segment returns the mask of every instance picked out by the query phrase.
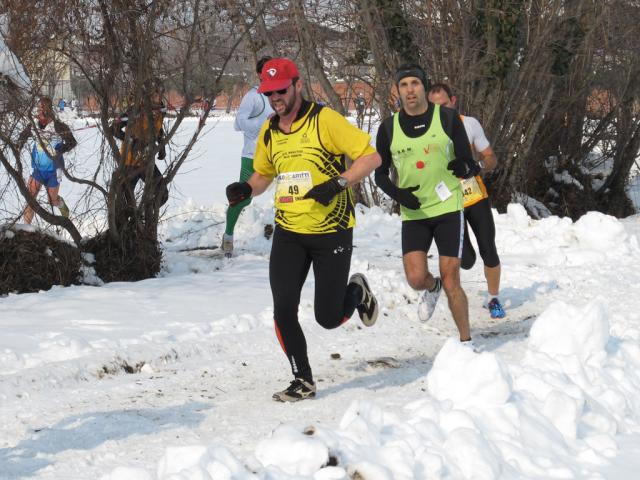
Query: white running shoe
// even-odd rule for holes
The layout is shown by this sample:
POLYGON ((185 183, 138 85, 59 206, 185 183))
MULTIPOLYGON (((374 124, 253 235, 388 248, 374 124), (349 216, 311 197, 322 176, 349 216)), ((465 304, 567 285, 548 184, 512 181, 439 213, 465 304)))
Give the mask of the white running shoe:
POLYGON ((460 345, 470 349, 475 353, 480 353, 480 348, 476 346, 472 339, 464 341, 460 341, 460 345))
POLYGON ((222 251, 227 258, 231 258, 233 253, 233 235, 228 235, 224 232, 223 236, 221 248, 222 251))
POLYGON ((421 322, 427 322, 432 316, 435 310, 442 287, 442 285, 440 277, 435 277, 436 284, 433 291, 425 290, 420 299, 418 306, 418 316, 421 322))

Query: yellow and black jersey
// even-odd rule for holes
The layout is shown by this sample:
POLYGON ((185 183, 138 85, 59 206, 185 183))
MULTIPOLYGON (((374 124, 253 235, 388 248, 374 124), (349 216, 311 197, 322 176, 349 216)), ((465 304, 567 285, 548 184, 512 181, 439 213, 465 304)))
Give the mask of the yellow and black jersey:
POLYGON ((355 224, 354 204, 351 190, 347 189, 336 196, 327 207, 311 199, 303 199, 304 195, 313 187, 343 173, 346 169, 345 155, 355 159, 376 152, 370 144, 369 135, 352 125, 341 115, 332 109, 304 101, 289 133, 285 133, 278 128, 278 116, 264 123, 259 136, 254 159, 254 169, 259 175, 276 180, 275 191, 276 221, 283 229, 299 233, 312 234, 328 233, 352 228, 355 224))

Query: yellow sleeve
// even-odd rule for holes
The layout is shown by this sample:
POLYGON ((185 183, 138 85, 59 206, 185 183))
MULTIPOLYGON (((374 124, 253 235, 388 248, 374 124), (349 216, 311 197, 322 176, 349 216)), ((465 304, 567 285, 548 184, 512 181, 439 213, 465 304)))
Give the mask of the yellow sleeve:
POLYGON ((350 123, 346 118, 336 111, 324 106, 319 115, 320 137, 325 148, 333 153, 340 154, 344 154, 355 160, 365 155, 373 154, 375 150, 370 143, 371 139, 368 134, 350 123))
POLYGON ((269 178, 274 178, 276 175, 275 169, 269 158, 267 145, 264 142, 265 133, 269 127, 270 121, 266 120, 262 126, 259 134, 253 160, 253 165, 254 171, 263 176, 269 178))

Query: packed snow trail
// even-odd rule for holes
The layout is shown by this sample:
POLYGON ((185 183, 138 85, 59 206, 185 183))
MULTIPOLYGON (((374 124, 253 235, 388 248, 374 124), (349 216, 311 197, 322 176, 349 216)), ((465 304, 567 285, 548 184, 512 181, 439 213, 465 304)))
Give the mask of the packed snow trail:
MULTIPOLYGON (((640 325, 638 300, 634 292, 640 270, 637 218, 620 221, 593 212, 576 223, 555 218, 532 222, 517 204, 495 219, 504 274, 502 294, 508 318, 495 322, 481 306, 485 289, 481 263, 461 277, 469 298, 473 338, 484 353, 475 354, 446 340, 456 333, 443 296, 431 321, 423 325, 415 318, 418 295, 405 284, 400 257, 399 220, 376 209, 359 209, 352 270, 365 272, 382 308, 379 321, 372 329, 361 326, 356 316, 339 330, 325 331, 313 321, 311 274, 303 292, 300 313, 318 386, 318 398, 294 404, 273 403, 270 394, 287 386, 291 373, 274 335, 268 275, 269 242, 262 235, 263 225, 273 218, 270 207, 256 205, 242 217, 236 232, 242 254, 228 261, 202 252, 177 253, 187 246, 210 245, 220 237, 223 206, 176 217, 165 228, 167 255, 164 277, 141 282, 67 288, 3 298, 0 393, 3 423, 0 433, 0 478, 78 479, 95 478, 119 479, 282 478, 345 478, 357 471, 365 478, 607 478, 602 473, 619 452, 616 433, 634 439, 640 424, 640 325)), ((622 453, 638 448, 631 440, 622 453)))

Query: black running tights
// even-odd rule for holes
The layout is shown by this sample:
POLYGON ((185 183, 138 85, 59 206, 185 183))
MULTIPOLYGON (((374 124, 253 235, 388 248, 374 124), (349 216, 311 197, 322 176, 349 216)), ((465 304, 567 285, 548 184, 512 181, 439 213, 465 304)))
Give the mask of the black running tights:
POLYGON ((316 321, 325 328, 330 329, 336 328, 346 321, 353 313, 361 295, 360 287, 347 286, 352 250, 352 229, 327 234, 301 234, 289 231, 277 225, 274 234, 269 267, 270 283, 273 297, 275 326, 278 339, 290 363, 294 376, 312 381, 312 374, 307 355, 306 340, 298 319, 298 313, 301 291, 311 265, 313 265, 315 284, 314 309, 316 321))

